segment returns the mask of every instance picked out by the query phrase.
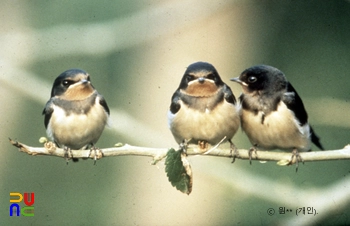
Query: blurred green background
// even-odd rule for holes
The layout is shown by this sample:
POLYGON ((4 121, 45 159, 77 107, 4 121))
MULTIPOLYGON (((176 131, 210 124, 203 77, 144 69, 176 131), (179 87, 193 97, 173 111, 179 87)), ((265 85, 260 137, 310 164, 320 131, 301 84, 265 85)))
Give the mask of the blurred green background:
MULTIPOLYGON (((350 161, 306 162, 295 174, 295 166, 281 167, 272 162, 264 164, 239 160, 232 164, 230 159, 199 156, 189 158, 194 174, 193 192, 188 196, 181 193, 170 185, 164 172, 164 161, 152 167, 150 158, 134 156, 107 158, 98 161, 96 165, 90 160, 67 164, 60 158, 39 156, 33 157, 19 152, 7 142, 9 137, 32 146, 40 146, 38 138, 46 135, 41 112, 49 97, 53 80, 62 72, 70 68, 81 68, 90 73, 93 84, 106 99, 111 109, 111 126, 107 128, 97 144, 99 148, 109 147, 119 142, 148 147, 178 147, 167 127, 166 113, 172 96, 187 66, 195 61, 206 61, 212 63, 237 97, 242 88, 230 82, 230 78, 238 76, 244 69, 257 64, 269 64, 282 70, 303 99, 310 121, 326 149, 340 149, 350 142, 350 79, 349 75, 350 49, 350 1, 210 1, 194 0, 143 1, 139 0, 123 1, 15 1, 5 0, 0 3, 0 91, 1 97, 0 144, 2 148, 0 162, 0 225, 283 225, 350 225, 350 161), (35 192, 35 217, 9 217, 9 192, 35 192), (317 215, 295 215, 295 209, 299 207, 312 207, 318 211, 317 215), (279 207, 293 208, 293 213, 278 214, 279 207), (272 217, 266 213, 270 207, 276 211, 272 217)), ((248 140, 240 130, 232 140, 240 148, 250 148, 248 140)))

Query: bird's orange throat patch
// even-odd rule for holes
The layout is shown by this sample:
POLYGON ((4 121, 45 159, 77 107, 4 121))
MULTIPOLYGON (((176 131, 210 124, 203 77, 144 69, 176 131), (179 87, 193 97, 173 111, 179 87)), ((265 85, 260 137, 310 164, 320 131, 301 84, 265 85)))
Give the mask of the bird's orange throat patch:
POLYGON ((69 87, 62 97, 63 99, 74 100, 83 100, 87 98, 94 93, 94 90, 90 83, 86 83, 88 84, 79 84, 69 87))
POLYGON ((180 90, 183 92, 188 95, 198 97, 206 97, 215 95, 219 90, 216 84, 206 81, 203 83, 196 82, 189 85, 186 89, 187 90, 180 90))

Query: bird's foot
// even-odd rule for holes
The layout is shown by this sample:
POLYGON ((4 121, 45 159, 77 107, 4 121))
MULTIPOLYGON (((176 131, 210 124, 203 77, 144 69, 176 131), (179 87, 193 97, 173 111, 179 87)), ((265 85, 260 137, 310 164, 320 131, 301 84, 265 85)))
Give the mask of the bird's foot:
POLYGON ((66 161, 67 166, 70 158, 70 157, 73 158, 73 154, 71 149, 65 146, 64 149, 64 157, 66 161))
POLYGON ((236 158, 240 157, 239 154, 237 147, 232 142, 231 140, 228 140, 230 144, 230 152, 232 159, 232 163, 234 163, 236 158))
POLYGON ((254 146, 250 148, 248 152, 250 164, 251 166, 252 162, 251 159, 252 161, 252 153, 254 152, 257 159, 257 150, 256 146, 254 146))
POLYGON ((184 139, 179 145, 180 150, 183 152, 187 155, 187 151, 188 143, 190 140, 184 139))
POLYGON ((89 157, 90 155, 91 157, 91 153, 94 152, 94 164, 95 166, 98 158, 96 157, 100 154, 98 152, 102 153, 102 151, 98 148, 93 145, 92 145, 90 149, 89 157))
POLYGON ((201 153, 203 153, 207 151, 209 146, 209 143, 206 141, 198 141, 198 146, 200 150, 201 153))
POLYGON ((294 163, 293 162, 294 157, 295 158, 296 168, 296 173, 298 170, 299 161, 301 161, 304 165, 304 162, 302 158, 299 153, 299 152, 295 147, 292 152, 291 161, 290 159, 290 164, 294 163))

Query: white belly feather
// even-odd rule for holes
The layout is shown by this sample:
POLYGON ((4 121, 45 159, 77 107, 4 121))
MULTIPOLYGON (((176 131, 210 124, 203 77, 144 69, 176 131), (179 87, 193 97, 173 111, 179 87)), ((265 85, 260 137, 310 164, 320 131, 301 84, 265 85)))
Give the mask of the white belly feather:
POLYGON ((48 136, 55 140, 58 144, 66 146, 75 149, 79 149, 91 143, 96 143, 102 133, 107 121, 108 116, 101 105, 97 102, 100 100, 96 98, 95 106, 91 108, 87 114, 71 114, 67 116, 62 108, 54 105, 52 110, 54 110, 47 128, 47 132, 48 136), (55 130, 51 130, 53 125, 54 125, 55 130))
POLYGON ((226 136, 226 139, 231 139, 236 132, 239 127, 240 122, 239 117, 237 110, 235 106, 224 101, 212 110, 207 109, 203 112, 188 107, 181 102, 180 101, 181 106, 180 110, 175 115, 171 113, 171 111, 168 112, 168 121, 169 127, 172 132, 177 143, 181 143, 185 139, 189 140, 190 138, 192 143, 196 143, 198 141, 206 141, 213 145, 216 144, 226 136))
POLYGON ((245 132, 253 145, 257 145, 258 148, 267 149, 291 149, 296 148, 301 151, 306 151, 310 150, 311 143, 309 138, 310 134, 310 128, 307 122, 304 126, 300 126, 299 122, 295 118, 294 113, 290 110, 287 107, 282 101, 278 106, 277 110, 266 115, 262 124, 262 116, 263 112, 258 112, 257 116, 253 112, 242 109, 240 110, 242 115, 242 128, 245 132))

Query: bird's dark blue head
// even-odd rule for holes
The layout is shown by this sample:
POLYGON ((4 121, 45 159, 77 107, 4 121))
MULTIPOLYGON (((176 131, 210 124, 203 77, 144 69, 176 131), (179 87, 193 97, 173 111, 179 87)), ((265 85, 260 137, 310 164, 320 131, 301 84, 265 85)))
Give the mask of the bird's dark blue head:
POLYGON ((287 85, 287 81, 284 74, 278 69, 271 66, 265 65, 258 65, 249 68, 243 71, 239 77, 231 79, 231 81, 239 82, 242 86, 244 91, 250 93, 258 91, 266 94, 270 93, 274 93, 285 89, 287 85))
POLYGON ((57 96, 61 96, 62 95, 71 87, 78 85, 78 84, 87 85, 93 89, 92 85, 90 83, 90 77, 88 73, 83 70, 79 69, 70 69, 62 73, 55 79, 51 92, 51 97, 57 96))
POLYGON ((203 88, 208 90, 208 92, 211 86, 211 89, 216 89, 224 84, 219 75, 217 71, 213 65, 205 62, 197 62, 188 66, 183 76, 180 84, 179 89, 185 90, 190 87, 192 86, 194 88, 198 90, 203 88))

